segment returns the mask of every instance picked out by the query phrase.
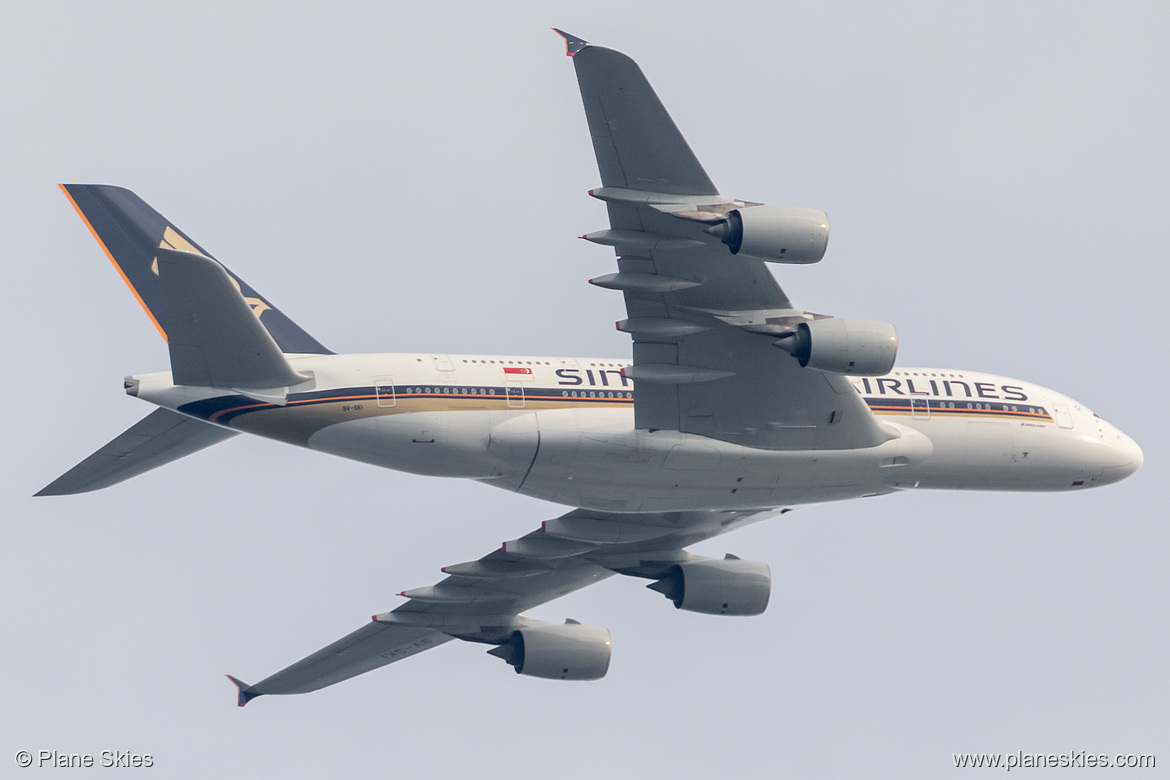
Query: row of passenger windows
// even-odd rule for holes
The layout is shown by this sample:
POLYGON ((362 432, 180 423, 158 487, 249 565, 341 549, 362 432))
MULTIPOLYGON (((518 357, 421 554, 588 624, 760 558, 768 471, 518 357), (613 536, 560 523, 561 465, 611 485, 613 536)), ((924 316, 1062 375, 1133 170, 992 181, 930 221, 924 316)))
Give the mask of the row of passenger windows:
POLYGON ((949 373, 921 372, 921 374, 918 372, 894 371, 891 375, 898 376, 912 376, 916 377, 920 376, 925 377, 941 377, 964 378, 964 374, 949 373))
POLYGON ((617 398, 621 398, 632 399, 632 392, 624 391, 574 391, 562 390, 562 397, 617 398))
MULTIPOLYGON (((548 366, 552 365, 550 361, 532 360, 512 360, 462 359, 463 363, 477 364, 524 365, 543 365, 548 366)), ((592 362, 588 364, 592 367, 607 367, 618 368, 629 367, 630 363, 596 363, 592 362)), ((417 358, 416 362, 422 362, 423 358, 417 358)))
MULTIPOLYGON (((431 394, 481 396, 504 394, 502 389, 446 387, 405 387, 402 392, 406 394, 431 394)), ((601 398, 619 398, 632 399, 632 392, 626 391, 576 391, 562 390, 562 397, 601 398)))
MULTIPOLYGON (((957 408, 955 402, 935 401, 933 404, 934 408, 944 409, 964 408, 978 410, 997 410, 1016 412, 1022 409, 1015 405, 965 402, 965 406, 961 403, 957 408)), ((1043 413, 1043 410, 1038 408, 1037 407, 1022 407, 1023 411, 1034 414, 1043 413)))
POLYGON ((405 394, 435 394, 458 395, 491 395, 502 394, 502 391, 486 388, 478 388, 424 387, 407 387, 404 391, 405 394))

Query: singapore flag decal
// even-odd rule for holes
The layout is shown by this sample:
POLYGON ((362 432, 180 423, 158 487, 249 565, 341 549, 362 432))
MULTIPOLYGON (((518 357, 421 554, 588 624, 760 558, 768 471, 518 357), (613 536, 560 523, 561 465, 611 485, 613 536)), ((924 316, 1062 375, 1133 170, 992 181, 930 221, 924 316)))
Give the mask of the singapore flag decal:
POLYGON ((506 375, 517 375, 521 376, 532 377, 533 373, 531 369, 526 367, 510 367, 506 366, 502 369, 506 375))

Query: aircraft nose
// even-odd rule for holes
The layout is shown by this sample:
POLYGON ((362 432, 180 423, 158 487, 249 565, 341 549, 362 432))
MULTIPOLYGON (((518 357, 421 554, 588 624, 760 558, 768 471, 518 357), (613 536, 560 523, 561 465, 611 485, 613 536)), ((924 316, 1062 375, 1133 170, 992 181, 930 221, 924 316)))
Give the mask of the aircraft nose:
POLYGON ((1144 464, 1144 456, 1142 451, 1135 441, 1128 436, 1114 429, 1115 436, 1109 442, 1112 463, 1105 467, 1100 482, 1107 483, 1117 482, 1135 473, 1144 464))

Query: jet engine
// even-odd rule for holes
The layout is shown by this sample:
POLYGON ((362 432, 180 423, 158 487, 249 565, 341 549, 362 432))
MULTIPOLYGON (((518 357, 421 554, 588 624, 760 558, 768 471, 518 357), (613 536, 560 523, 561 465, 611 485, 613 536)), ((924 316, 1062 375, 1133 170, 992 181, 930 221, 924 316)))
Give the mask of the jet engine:
POLYGON ((684 562, 673 566, 667 576, 646 587, 664 594, 679 609, 708 614, 746 616, 761 614, 766 610, 770 595, 771 580, 769 567, 764 563, 742 560, 729 554, 725 559, 702 559, 684 562))
POLYGON ((762 261, 789 264, 811 264, 821 260, 826 251, 829 232, 827 213, 817 210, 803 207, 763 205, 729 211, 726 221, 707 229, 707 232, 719 238, 736 255, 742 254, 762 261))
POLYGON ((519 629, 513 632, 507 641, 487 652, 503 659, 515 668, 517 674, 557 680, 593 680, 603 678, 608 670, 611 654, 611 639, 609 631, 602 627, 584 625, 568 619, 564 624, 540 624, 519 629))
POLYGON ((857 319, 827 318, 798 324, 796 330, 776 341, 775 345, 795 356, 802 366, 829 373, 869 376, 887 375, 893 368, 897 353, 897 332, 892 324, 871 320, 857 319))

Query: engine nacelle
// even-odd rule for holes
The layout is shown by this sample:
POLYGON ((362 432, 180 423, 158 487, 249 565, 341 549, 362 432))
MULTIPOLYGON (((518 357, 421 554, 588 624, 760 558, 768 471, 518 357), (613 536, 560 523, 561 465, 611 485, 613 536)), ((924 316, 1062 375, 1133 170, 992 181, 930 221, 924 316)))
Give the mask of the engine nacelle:
POLYGON ((708 614, 746 616, 757 615, 765 612, 770 596, 771 580, 769 567, 763 563, 743 560, 729 555, 724 559, 703 559, 683 562, 672 567, 668 576, 646 587, 664 594, 679 609, 708 614))
POLYGON ((607 672, 611 655, 611 639, 609 631, 603 627, 584 625, 571 620, 563 624, 547 624, 530 626, 514 631, 508 641, 487 652, 503 659, 515 668, 517 674, 560 680, 593 680, 603 678, 607 672))
POLYGON ((829 234, 828 217, 824 212, 804 207, 762 205, 729 211, 726 222, 708 230, 722 240, 734 254, 742 254, 762 261, 790 264, 809 264, 819 262, 826 252, 829 234))
POLYGON ((799 324, 794 332, 781 338, 774 344, 794 355, 802 366, 829 373, 868 376, 879 376, 887 374, 893 369, 897 353, 897 332, 892 324, 879 321, 859 319, 827 318, 799 324))

